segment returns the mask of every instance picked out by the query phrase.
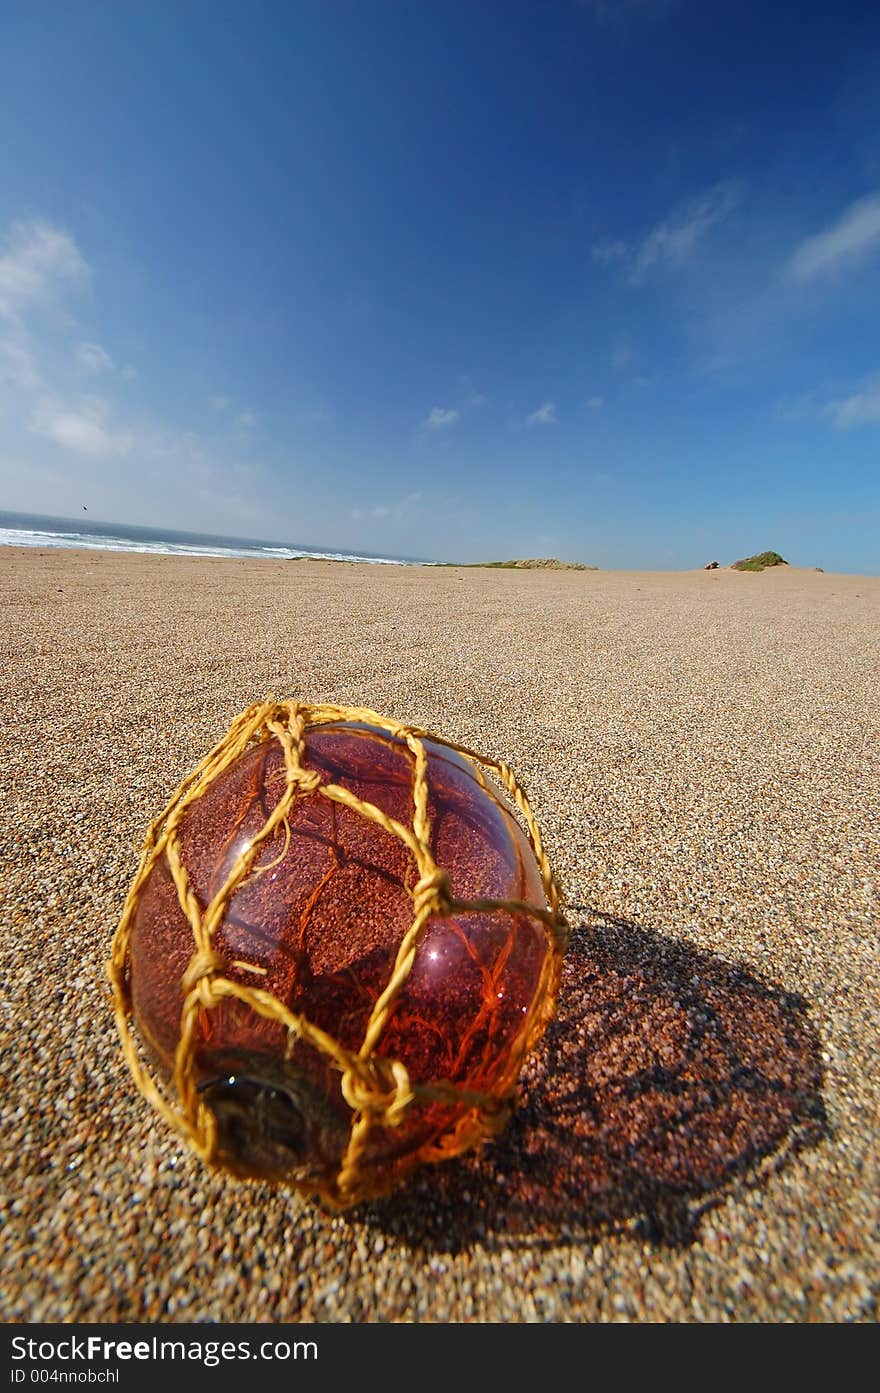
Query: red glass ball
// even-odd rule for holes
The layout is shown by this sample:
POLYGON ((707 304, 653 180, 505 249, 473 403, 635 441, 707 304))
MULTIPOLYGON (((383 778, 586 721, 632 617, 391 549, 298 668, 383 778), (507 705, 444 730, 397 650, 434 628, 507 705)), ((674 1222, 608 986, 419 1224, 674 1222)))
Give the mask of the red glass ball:
MULTIPOLYGON (((392 976, 401 940, 413 924, 417 866, 405 842, 359 813, 314 791, 296 798, 288 822, 262 845, 252 872, 232 895, 212 943, 229 980, 265 990, 352 1052, 360 1050, 374 1004, 392 976)), ((414 1086, 447 1082, 497 1099, 509 1096, 534 1022, 537 996, 546 989, 550 940, 545 922, 530 913, 492 910, 431 917, 374 1053, 403 1063, 414 1086)), ((233 998, 201 1011, 194 1057, 197 1087, 218 1121, 218 1161, 238 1175, 285 1181, 303 1189, 331 1189, 351 1137, 352 1111, 342 1094, 340 1072, 327 1055, 233 998)), ((531 845, 514 817, 470 760, 437 742, 426 740, 431 854, 449 878, 454 900, 513 899, 546 909, 544 884, 531 845)), ((286 790, 283 748, 275 738, 248 748, 187 807, 177 830, 180 858, 203 911, 286 790)), ((136 898, 130 938, 130 983, 135 1022, 161 1073, 170 1078, 179 1039, 184 977, 194 952, 193 930, 183 912, 165 855, 156 860, 136 898)), ((340 722, 307 729, 305 767, 412 827, 414 757, 404 741, 375 726, 340 722)), ((454 1154, 488 1131, 478 1104, 415 1097, 398 1125, 374 1125, 361 1160, 366 1193, 381 1193, 420 1160, 454 1154)))

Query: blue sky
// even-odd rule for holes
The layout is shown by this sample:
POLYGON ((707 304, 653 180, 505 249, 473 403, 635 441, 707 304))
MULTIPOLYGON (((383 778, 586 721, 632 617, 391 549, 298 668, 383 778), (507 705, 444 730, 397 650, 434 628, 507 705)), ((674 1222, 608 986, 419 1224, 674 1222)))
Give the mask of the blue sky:
POLYGON ((0 508, 96 518, 445 560, 551 555, 608 567, 682 570, 775 547, 793 564, 877 575, 880 564, 880 8, 861 4, 725 3, 721 0, 388 0, 311 0, 307 3, 5 3, 0 28, 0 508))

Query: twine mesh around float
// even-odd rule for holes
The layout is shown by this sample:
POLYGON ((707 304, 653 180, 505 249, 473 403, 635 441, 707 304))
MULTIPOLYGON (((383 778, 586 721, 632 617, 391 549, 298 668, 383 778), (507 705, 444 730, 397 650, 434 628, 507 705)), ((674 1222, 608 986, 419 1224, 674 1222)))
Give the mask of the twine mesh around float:
POLYGON ((349 1139, 335 1178, 329 1183, 291 1184, 340 1210, 381 1191, 360 1163, 371 1127, 398 1125, 414 1102, 435 1102, 464 1105, 468 1111, 425 1159, 441 1159, 499 1131, 509 1116, 514 1085, 522 1063, 552 1017, 569 930, 561 905, 561 894, 527 798, 508 766, 423 729, 397 722, 366 708, 269 700, 244 710, 202 762, 184 779, 147 832, 140 863, 113 940, 107 972, 112 984, 116 1021, 128 1066, 141 1093, 204 1162, 216 1162, 217 1128, 213 1111, 199 1098, 195 1061, 201 1013, 232 997, 322 1053, 340 1073, 342 1094, 352 1111, 349 1139), (212 945, 231 898, 253 870, 262 846, 283 828, 285 847, 272 866, 284 859, 291 838, 289 815, 297 799, 312 794, 342 804, 401 840, 413 858, 419 876, 411 892, 414 919, 399 944, 391 976, 373 1006, 360 1049, 353 1052, 302 1014, 290 1010, 270 991, 236 982, 224 975, 227 967, 264 976, 267 969, 237 960, 226 962, 212 945), (432 917, 493 910, 527 914, 544 922, 548 950, 518 1046, 499 1082, 489 1091, 471 1089, 448 1082, 413 1083, 403 1062, 375 1052, 393 1005, 412 968, 419 944, 432 917), (425 739, 467 758, 481 786, 489 792, 483 769, 497 777, 519 811, 541 874, 547 908, 516 899, 454 899, 447 874, 430 853, 428 760, 425 739), (193 953, 181 983, 183 1001, 170 1095, 145 1065, 133 1033, 129 957, 133 918, 140 892, 155 863, 164 856, 174 882, 180 907, 193 932, 193 953), (285 790, 260 829, 237 858, 220 889, 203 909, 192 889, 180 853, 178 829, 186 811, 250 746, 275 739, 284 753, 285 790), (341 722, 367 723, 404 742, 413 756, 412 823, 410 827, 305 766, 307 730, 341 722))

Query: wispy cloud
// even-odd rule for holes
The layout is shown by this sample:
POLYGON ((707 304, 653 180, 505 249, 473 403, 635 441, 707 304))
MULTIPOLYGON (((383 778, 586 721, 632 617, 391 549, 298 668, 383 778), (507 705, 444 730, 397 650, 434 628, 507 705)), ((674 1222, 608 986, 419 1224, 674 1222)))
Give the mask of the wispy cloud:
POLYGON ((100 458, 126 454, 132 446, 131 433, 113 430, 110 424, 110 411, 106 402, 92 398, 69 406, 47 398, 39 402, 30 423, 30 430, 53 441, 58 445, 77 454, 100 458))
POLYGON ((460 412, 456 409, 446 409, 435 406, 431 410, 425 422, 426 428, 434 430, 441 429, 455 424, 460 418, 460 412))
POLYGON ((256 426, 258 419, 257 413, 250 406, 239 410, 231 397, 224 395, 213 395, 208 398, 208 404, 214 412, 228 416, 234 411, 232 422, 239 430, 246 431, 256 426))
POLYGON ((591 249, 592 260, 599 265, 610 265, 627 257, 629 253, 629 246, 624 240, 605 240, 594 244, 591 249))
POLYGON ((360 509, 353 509, 350 514, 353 520, 382 520, 390 516, 392 512, 392 508, 388 505, 375 505, 372 507, 364 510, 360 509))
POLYGON ((275 517, 263 501, 271 491, 261 486, 262 466, 258 460, 238 461, 229 431, 223 441, 203 441, 196 433, 134 407, 124 384, 138 375, 131 365, 116 365, 96 323, 81 327, 65 311, 71 293, 92 281, 93 274, 70 235, 44 221, 19 222, 0 235, 0 487, 8 506, 29 510, 36 499, 52 497, 52 511, 77 508, 99 481, 105 516, 147 516, 164 513, 166 525, 174 525, 190 510, 209 530, 240 529, 245 518, 258 536, 275 517), (102 391, 83 391, 86 380, 102 391))
POLYGON ((139 450, 148 458, 172 469, 183 463, 189 466, 195 466, 203 472, 205 478, 210 479, 210 462, 206 457, 201 438, 196 432, 189 430, 176 430, 154 424, 148 429, 142 431, 138 442, 139 450))
POLYGON ((399 521, 404 520, 421 500, 423 495, 421 491, 416 491, 406 495, 403 499, 390 503, 378 503, 366 508, 351 508, 349 515, 352 520, 359 522, 368 521, 379 522, 388 520, 399 521))
POLYGON ((556 410, 555 402, 547 402, 526 417, 526 426, 547 425, 557 423, 556 410))
POLYGON ((598 394, 588 398, 587 405, 590 410, 600 410, 604 405, 604 398, 598 394))
POLYGON ((866 425, 880 425, 880 373, 862 383, 860 390, 847 397, 830 401, 822 410, 822 415, 831 421, 838 430, 845 430, 866 425))
POLYGON ((652 272, 658 269, 679 267, 689 260, 708 233, 727 218, 736 206, 741 196, 740 186, 734 181, 721 181, 655 226, 642 242, 636 255, 631 277, 634 283, 640 282, 652 272))
POLYGON ((634 351, 628 335, 622 334, 617 336, 612 346, 610 356, 610 363, 613 370, 618 373, 624 371, 634 359, 634 351))
POLYGON ((90 271, 70 235, 41 221, 13 223, 0 259, 0 315, 7 322, 0 348, 0 385, 5 386, 15 419, 30 432, 82 457, 117 457, 128 452, 134 439, 130 431, 114 427, 110 404, 102 398, 76 396, 76 375, 109 373, 114 367, 110 355, 98 343, 86 341, 72 345, 66 340, 67 321, 59 341, 56 323, 34 333, 34 312, 58 301, 67 289, 88 279, 90 271))
POLYGON ((37 368, 34 355, 24 344, 16 342, 14 338, 6 342, 0 342, 0 383, 27 393, 37 392, 43 389, 43 380, 37 368))
POLYGON ((96 375, 113 370, 114 364, 109 354, 99 344, 84 342, 77 346, 75 356, 77 367, 86 374, 96 375))
POLYGON ((18 222, 12 224, 4 252, 0 256, 0 315, 14 319, 29 304, 50 301, 65 287, 84 282, 88 277, 88 268, 71 237, 65 232, 42 222, 18 222))
POLYGON ((880 249, 880 195, 873 195, 853 202, 833 225, 822 232, 806 238, 795 251, 788 264, 787 271, 792 278, 801 281, 809 281, 821 276, 832 275, 850 269, 880 249))

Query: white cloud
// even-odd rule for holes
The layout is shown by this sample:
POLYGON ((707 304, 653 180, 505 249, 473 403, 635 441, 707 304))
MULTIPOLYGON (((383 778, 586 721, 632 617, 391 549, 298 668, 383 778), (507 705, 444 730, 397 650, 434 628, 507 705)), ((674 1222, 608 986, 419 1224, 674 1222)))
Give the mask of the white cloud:
POLYGON ((607 265, 621 260, 627 256, 629 251, 628 244, 621 240, 606 240, 593 245, 591 252, 592 258, 595 263, 602 265, 607 265))
POLYGON ((260 484, 264 470, 259 461, 238 461, 233 443, 212 440, 210 450, 201 438, 147 411, 135 416, 124 384, 137 376, 134 367, 113 365, 96 322, 80 329, 64 309, 71 292, 89 281, 92 274, 69 235, 39 220, 0 229, 0 488, 8 508, 78 513, 83 500, 98 507, 95 489, 100 485, 101 515, 181 526, 188 515, 206 530, 242 532, 245 518, 254 535, 273 535, 268 525, 278 526, 277 514, 264 501, 273 491, 260 484), (86 382, 102 385, 99 392, 83 390, 86 382))
POLYGON ((856 264, 874 251, 880 250, 880 194, 854 201, 830 228, 804 240, 796 250, 788 263, 788 274, 795 279, 803 281, 844 270, 856 264))
POLYGON ((111 357, 99 344, 84 342, 77 346, 75 357, 78 368, 85 373, 93 375, 112 371, 114 366, 111 357))
POLYGON ((604 405, 604 398, 598 395, 594 395, 588 399, 587 404, 588 408, 592 410, 600 410, 604 405))
POLYGON ((429 429, 440 429, 452 425, 460 419, 460 412, 456 409, 445 409, 438 407, 433 407, 429 414, 425 423, 429 429))
POLYGON ((555 402, 547 402, 526 417, 526 426, 554 424, 557 422, 555 402))
POLYGON ((0 383, 25 392, 35 392, 41 390, 43 386, 42 379, 37 369, 33 353, 21 343, 11 340, 6 342, 0 342, 0 383))
POLYGON ((88 268, 71 237, 66 233, 41 222, 16 222, 11 227, 5 252, 0 257, 0 315, 14 319, 27 304, 50 301, 66 286, 82 283, 88 276, 88 268))
POLYGON ((127 453, 133 443, 130 433, 113 431, 109 424, 109 410, 106 403, 92 399, 78 403, 74 408, 46 397, 39 402, 30 424, 30 430, 75 453, 98 458, 116 456, 127 453))
POLYGON ((214 395, 209 398, 209 404, 215 411, 223 411, 229 407, 230 403, 229 398, 223 395, 214 395))
POLYGON ((638 250, 631 278, 636 283, 644 279, 647 274, 656 268, 680 266, 688 260, 711 229, 726 219, 738 202, 740 195, 739 187, 731 181, 721 181, 656 226, 646 237, 638 250))
POLYGON ((880 374, 864 382, 862 389, 846 398, 834 400, 826 404, 822 411, 823 415, 832 422, 837 429, 844 430, 864 425, 880 424, 880 374))
POLYGON ((251 410, 246 410, 239 413, 235 419, 236 425, 244 429, 254 426, 257 420, 256 413, 251 410))

